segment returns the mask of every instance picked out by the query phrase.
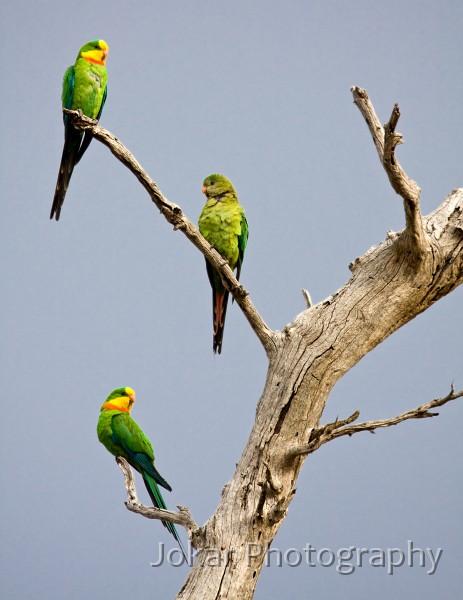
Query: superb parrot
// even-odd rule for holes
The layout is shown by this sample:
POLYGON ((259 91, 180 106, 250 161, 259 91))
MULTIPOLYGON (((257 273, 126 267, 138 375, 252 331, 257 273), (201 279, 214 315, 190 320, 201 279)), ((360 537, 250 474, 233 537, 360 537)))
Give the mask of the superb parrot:
MULTIPOLYGON (((105 65, 108 52, 108 44, 103 40, 94 40, 84 45, 80 50, 75 63, 66 70, 63 81, 62 98, 62 107, 72 110, 81 109, 85 116, 99 121, 107 95, 107 71, 105 65)), ((74 167, 80 160, 92 140, 92 133, 77 131, 71 123, 67 115, 63 115, 65 140, 53 202, 49 218, 59 220, 61 209, 74 167)))
MULTIPOLYGON (((120 456, 125 458, 131 466, 141 474, 147 490, 154 506, 163 509, 167 508, 158 486, 159 485, 172 492, 171 487, 154 466, 154 452, 150 441, 129 414, 135 402, 135 391, 129 387, 123 387, 113 390, 102 405, 97 427, 98 439, 106 448, 112 454, 116 457, 120 456)), ((166 521, 161 521, 177 541, 185 558, 186 554, 174 524, 166 521)))
MULTIPOLYGON (((236 276, 239 280, 242 263, 248 238, 248 224, 242 207, 238 202, 238 196, 231 182, 221 174, 213 174, 204 179, 202 191, 206 196, 207 200, 199 218, 199 230, 206 239, 228 262, 231 269, 236 269, 236 276)), ((213 352, 221 354, 223 333, 229 292, 223 286, 220 276, 206 259, 207 272, 213 293, 213 352)))

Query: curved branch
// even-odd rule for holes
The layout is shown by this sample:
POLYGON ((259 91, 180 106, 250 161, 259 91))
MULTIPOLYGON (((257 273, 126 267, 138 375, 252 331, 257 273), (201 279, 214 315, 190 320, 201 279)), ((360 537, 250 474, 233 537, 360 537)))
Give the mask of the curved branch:
POLYGON ((80 110, 74 111, 63 109, 63 112, 69 116, 74 127, 82 131, 90 131, 94 137, 108 147, 115 157, 131 171, 147 191, 153 202, 169 223, 173 225, 174 230, 180 230, 207 259, 220 274, 223 284, 232 295, 241 309, 266 351, 269 356, 275 348, 277 334, 269 328, 249 298, 249 294, 236 278, 227 262, 205 239, 194 224, 188 220, 179 206, 169 201, 161 192, 158 186, 149 176, 127 148, 112 134, 100 126, 97 122, 85 116, 80 110))
POLYGON ((399 106, 395 103, 389 122, 382 128, 366 90, 355 86, 351 88, 355 104, 367 122, 381 162, 387 174, 394 191, 403 198, 406 221, 406 235, 407 245, 410 252, 409 257, 412 263, 418 263, 423 260, 428 246, 423 227, 420 210, 420 189, 415 181, 408 177, 395 156, 395 147, 403 142, 403 136, 395 130, 400 116, 399 106))
POLYGON ((369 431, 374 434, 377 428, 393 426, 410 419, 428 418, 436 416, 440 413, 428 412, 432 409, 443 405, 450 401, 454 400, 463 396, 463 391, 455 393, 453 384, 449 393, 445 398, 435 399, 412 410, 389 419, 366 422, 354 425, 350 424, 357 419, 360 413, 357 411, 347 418, 343 420, 338 420, 320 427, 313 429, 310 435, 308 444, 291 449, 289 453, 289 458, 293 458, 310 454, 317 450, 322 445, 332 440, 346 435, 350 436, 361 431, 369 431))
POLYGON ((187 507, 178 505, 179 513, 156 507, 148 507, 142 504, 138 499, 133 473, 131 467, 124 457, 119 456, 115 460, 122 471, 124 476, 128 499, 125 503, 128 510, 149 519, 167 521, 184 527, 188 534, 192 546, 196 547, 200 546, 199 541, 201 537, 201 530, 192 517, 187 507))

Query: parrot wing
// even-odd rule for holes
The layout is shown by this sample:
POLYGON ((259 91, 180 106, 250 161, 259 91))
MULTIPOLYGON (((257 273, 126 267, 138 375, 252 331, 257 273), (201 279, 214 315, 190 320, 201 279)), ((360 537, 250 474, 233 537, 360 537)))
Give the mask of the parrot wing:
MULTIPOLYGON (((86 131, 83 138, 77 157, 76 164, 80 161, 83 155, 92 141, 93 137, 92 132, 86 131)), ((106 100, 107 94, 107 85, 104 91, 102 100, 100 108, 96 117, 96 120, 99 121, 106 100)))
POLYGON ((112 420, 112 440, 129 456, 129 461, 134 468, 149 475, 161 486, 170 491, 173 489, 167 482, 160 474, 154 466, 154 455, 152 446, 149 440, 134 420, 127 414, 121 413, 114 416, 112 420))
POLYGON ((238 241, 239 255, 236 267, 237 271, 236 272, 237 279, 239 280, 241 269, 242 264, 249 234, 248 225, 244 212, 243 211, 241 222, 241 233, 238 237, 238 241))

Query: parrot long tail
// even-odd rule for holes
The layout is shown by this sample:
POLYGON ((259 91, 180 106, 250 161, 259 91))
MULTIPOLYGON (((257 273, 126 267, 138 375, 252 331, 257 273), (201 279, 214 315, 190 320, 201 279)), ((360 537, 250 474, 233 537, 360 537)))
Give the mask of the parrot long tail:
MULTIPOLYGON (((143 478, 146 488, 154 506, 158 508, 167 510, 167 507, 156 482, 151 476, 146 473, 143 473, 143 478)), ((161 521, 163 525, 173 536, 176 540, 184 557, 186 562, 188 563, 187 555, 174 524, 167 521, 161 521)))
POLYGON ((226 289, 224 292, 217 292, 213 287, 213 352, 221 354, 223 334, 228 300, 229 293, 226 289))
POLYGON ((55 218, 57 222, 59 220, 61 208, 69 185, 73 170, 79 159, 79 151, 82 134, 73 129, 66 131, 65 139, 59 172, 52 206, 50 214, 50 219, 55 218))

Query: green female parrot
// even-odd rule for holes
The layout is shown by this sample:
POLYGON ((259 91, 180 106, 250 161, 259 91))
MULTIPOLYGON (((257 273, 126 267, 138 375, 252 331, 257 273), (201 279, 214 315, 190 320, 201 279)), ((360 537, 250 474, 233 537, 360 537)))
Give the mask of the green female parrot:
MULTIPOLYGON (((150 441, 129 414, 135 401, 135 391, 127 386, 115 390, 111 393, 103 404, 97 426, 97 433, 99 441, 105 446, 108 451, 116 457, 120 456, 126 459, 130 465, 142 475, 146 488, 154 506, 163 509, 167 508, 158 486, 159 485, 172 492, 171 487, 154 466, 154 452, 150 441)), ((166 521, 161 521, 177 541, 185 558, 186 554, 174 524, 166 521)))
MULTIPOLYGON (((248 238, 248 224, 242 207, 238 202, 237 194, 231 182, 221 174, 212 174, 205 179, 203 183, 202 192, 206 194, 207 200, 199 218, 199 230, 206 239, 228 262, 231 269, 236 269, 236 276, 239 280, 242 263, 248 238)), ((213 291, 213 352, 221 354, 223 333, 229 292, 223 286, 220 276, 206 259, 207 274, 213 291)))
MULTIPOLYGON (((63 81, 62 98, 62 107, 72 110, 81 109, 85 116, 99 121, 107 95, 107 73, 105 65, 108 50, 108 46, 104 40, 94 40, 84 45, 80 50, 75 63, 66 70, 63 81)), ((77 131, 71 123, 67 115, 63 115, 65 134, 64 146, 61 161, 50 217, 59 220, 61 209, 74 167, 80 160, 92 140, 92 133, 77 131)))

